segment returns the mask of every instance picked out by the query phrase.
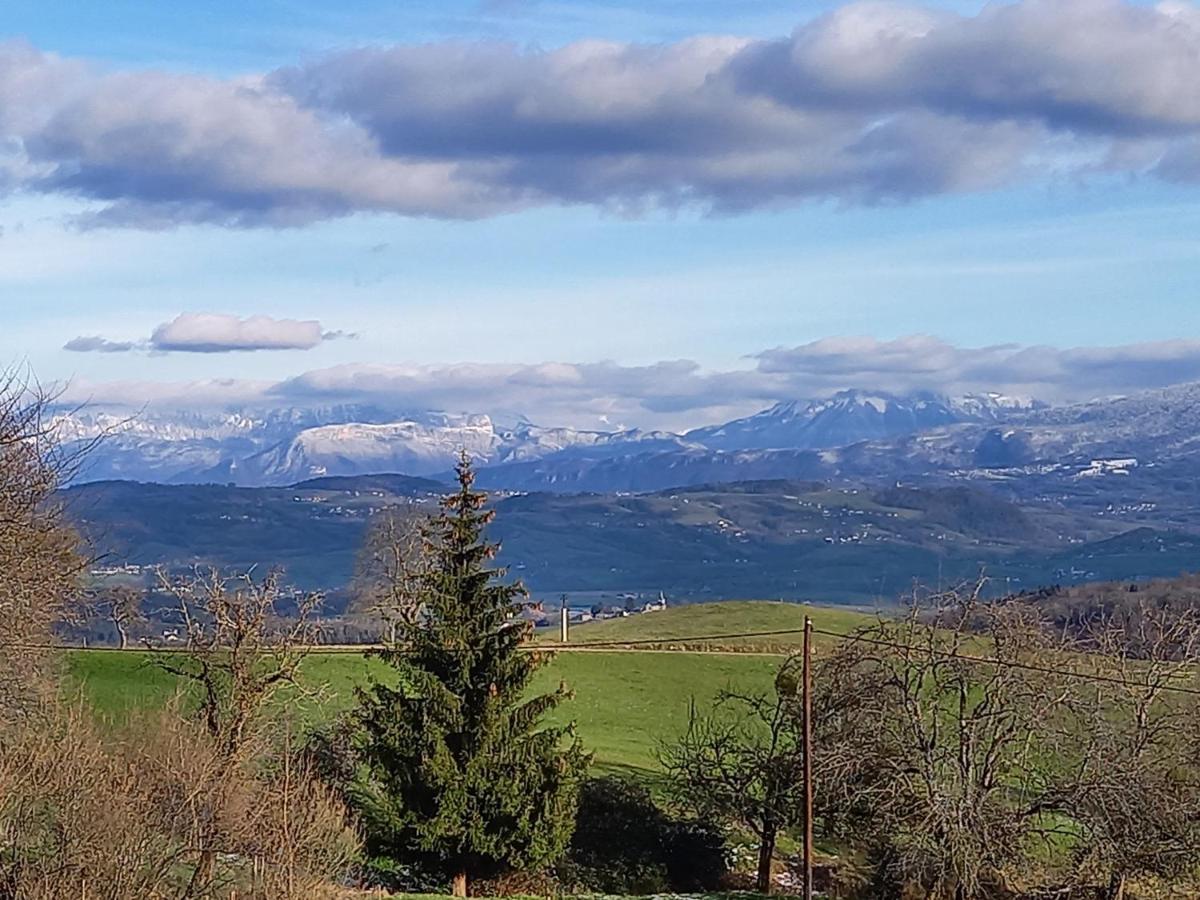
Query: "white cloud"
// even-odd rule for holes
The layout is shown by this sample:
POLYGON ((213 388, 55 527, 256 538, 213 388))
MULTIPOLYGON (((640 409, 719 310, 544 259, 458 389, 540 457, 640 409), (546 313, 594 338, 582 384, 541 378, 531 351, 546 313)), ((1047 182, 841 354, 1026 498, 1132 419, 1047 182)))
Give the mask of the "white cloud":
POLYGON ((301 321, 257 316, 242 318, 233 315, 185 313, 155 329, 150 339, 150 346, 155 350, 166 352, 220 353, 238 351, 281 350, 307 350, 315 348, 330 337, 316 320, 301 321))

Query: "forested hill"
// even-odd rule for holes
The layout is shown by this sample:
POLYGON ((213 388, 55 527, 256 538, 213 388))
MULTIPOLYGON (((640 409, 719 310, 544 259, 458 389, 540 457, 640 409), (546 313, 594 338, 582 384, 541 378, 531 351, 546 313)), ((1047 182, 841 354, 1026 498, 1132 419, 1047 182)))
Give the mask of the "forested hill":
MULTIPOLYGON (((965 488, 834 489, 817 483, 771 481, 739 483, 640 495, 573 495, 521 494, 497 497, 494 536, 503 542, 502 560, 538 594, 663 591, 675 598, 789 597, 839 602, 865 602, 893 598, 918 581, 929 584, 973 577, 983 568, 1008 588, 1174 574, 1198 567, 1200 539, 1184 533, 1146 529, 1125 532, 1116 522, 1086 518, 1052 507, 1019 506, 988 492, 965 488)), ((335 589, 349 582, 369 519, 382 508, 402 503, 428 509, 436 503, 438 485, 419 479, 374 476, 313 481, 289 488, 241 488, 226 486, 168 486, 119 482, 91 483, 64 492, 69 511, 103 560, 97 567, 212 564, 231 568, 282 565, 300 587, 335 589)))

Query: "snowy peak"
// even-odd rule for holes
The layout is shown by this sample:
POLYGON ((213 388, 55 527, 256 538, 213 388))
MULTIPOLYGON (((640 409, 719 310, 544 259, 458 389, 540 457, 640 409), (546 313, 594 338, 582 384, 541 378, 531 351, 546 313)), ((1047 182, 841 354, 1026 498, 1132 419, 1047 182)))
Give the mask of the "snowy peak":
POLYGON ((967 394, 949 401, 952 408, 966 419, 976 421, 994 421, 1005 420, 1016 414, 1032 412, 1047 408, 1046 404, 1029 397, 1012 396, 999 393, 990 392, 979 394, 967 394))
POLYGON ((481 465, 535 460, 576 451, 606 457, 639 450, 677 448, 683 444, 678 435, 634 430, 607 432, 541 426, 525 421, 506 429, 485 414, 453 414, 433 411, 391 412, 373 407, 347 406, 316 409, 239 410, 208 413, 142 413, 134 415, 121 411, 60 411, 54 424, 65 443, 84 444, 103 439, 88 457, 84 480, 116 479, 178 483, 230 482, 245 485, 283 485, 317 477, 385 474, 432 475, 448 472, 463 449, 481 465))
POLYGON ((119 411, 62 411, 55 423, 66 442, 86 442, 105 436, 90 458, 83 478, 144 480, 169 483, 232 482, 245 485, 284 485, 316 477, 391 474, 426 476, 446 473, 464 448, 481 466, 522 465, 551 459, 567 468, 599 464, 618 467, 639 454, 682 454, 689 459, 736 451, 830 451, 863 443, 887 441, 967 423, 1010 426, 1032 422, 1055 413, 1028 399, 982 393, 953 399, 931 393, 900 395, 877 391, 845 391, 820 400, 781 402, 756 414, 683 434, 637 430, 595 431, 533 424, 525 420, 502 426, 487 415, 386 409, 369 405, 222 411, 209 413, 155 411, 133 415, 119 411))
POLYGON ((495 456, 500 440, 488 416, 447 417, 441 421, 425 422, 407 421, 384 424, 345 423, 303 430, 291 440, 248 460, 247 467, 261 483, 276 484, 292 483, 314 477, 393 473, 428 476, 446 470, 457 454, 464 450, 478 461, 489 461, 495 456))
POLYGON ((880 392, 844 391, 823 400, 803 402, 781 402, 757 414, 721 425, 688 432, 687 438, 715 450, 784 449, 826 449, 847 446, 864 441, 886 439, 971 420, 976 417, 945 398, 929 393, 900 396, 880 392))

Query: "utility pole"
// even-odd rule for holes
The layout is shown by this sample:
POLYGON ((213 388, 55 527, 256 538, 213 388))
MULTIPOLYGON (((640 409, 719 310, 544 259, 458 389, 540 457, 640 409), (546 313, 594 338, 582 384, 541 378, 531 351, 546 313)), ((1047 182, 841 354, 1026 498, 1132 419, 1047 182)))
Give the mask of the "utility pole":
POLYGON ((813 818, 812 707, 812 647, 813 625, 811 618, 806 616, 804 625, 802 678, 803 682, 803 758, 804 804, 803 871, 803 900, 813 900, 813 853, 814 833, 813 818))

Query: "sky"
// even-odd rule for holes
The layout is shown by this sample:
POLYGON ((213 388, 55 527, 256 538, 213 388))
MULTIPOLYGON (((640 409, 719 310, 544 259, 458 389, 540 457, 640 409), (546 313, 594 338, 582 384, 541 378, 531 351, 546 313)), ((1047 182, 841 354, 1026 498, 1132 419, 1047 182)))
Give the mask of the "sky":
POLYGON ((1200 7, 1186 0, 1023 0, 995 3, 660 0, 653 4, 508 0, 332 4, 310 0, 181 4, 6 1, 0 45, 0 358, 62 385, 72 403, 167 408, 365 403, 530 417, 547 424, 684 428, 851 387, 875 390, 1003 391, 1060 402, 1200 380, 1200 7))

